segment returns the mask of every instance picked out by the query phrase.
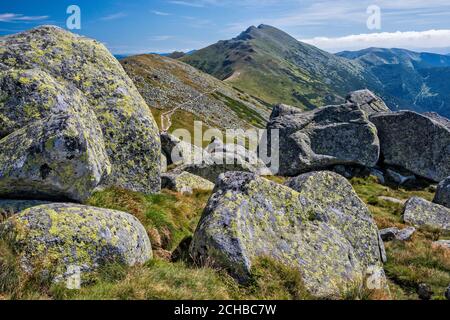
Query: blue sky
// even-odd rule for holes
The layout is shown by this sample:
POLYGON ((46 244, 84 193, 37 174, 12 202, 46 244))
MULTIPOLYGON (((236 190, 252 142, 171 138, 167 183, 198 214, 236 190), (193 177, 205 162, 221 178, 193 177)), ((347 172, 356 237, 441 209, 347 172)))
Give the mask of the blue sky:
POLYGON ((41 24, 51 24, 66 27, 67 7, 74 4, 80 6, 82 29, 75 32, 104 42, 113 53, 132 53, 184 51, 203 47, 223 39, 234 37, 249 26, 264 23, 280 28, 298 39, 311 43, 329 51, 334 51, 359 49, 371 46, 396 47, 450 53, 450 0, 280 0, 126 0, 104 0, 100 1, 76 0, 67 1, 63 0, 16 0, 12 1, 0 0, 0 36, 25 30, 41 24), (381 30, 369 30, 366 22, 369 16, 366 9, 371 5, 377 5, 381 10, 381 30))

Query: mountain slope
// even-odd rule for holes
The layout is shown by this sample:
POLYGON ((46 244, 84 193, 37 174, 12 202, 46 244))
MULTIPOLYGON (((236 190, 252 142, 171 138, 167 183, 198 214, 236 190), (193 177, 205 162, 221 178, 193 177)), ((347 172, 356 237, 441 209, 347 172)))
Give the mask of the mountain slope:
POLYGON ((171 130, 186 127, 192 128, 194 120, 202 120, 208 127, 224 128, 237 128, 264 127, 270 114, 270 106, 265 105, 246 94, 233 88, 229 85, 182 62, 166 57, 151 54, 129 57, 120 61, 127 74, 131 77, 139 91, 151 108, 157 122, 161 124, 160 116, 164 113, 178 108, 172 115, 172 126, 171 130))
POLYGON ((370 48, 364 50, 353 52, 342 52, 337 54, 338 56, 348 58, 361 64, 374 75, 383 86, 381 90, 384 99, 392 109, 408 109, 420 112, 427 112, 431 111, 436 112, 446 117, 450 117, 450 85, 448 81, 450 73, 450 56, 428 53, 418 53, 401 49, 390 49, 370 48))
POLYGON ((307 44, 302 43, 285 33, 275 28, 263 24, 258 27, 251 27, 236 38, 226 41, 222 41, 180 59, 203 71, 228 82, 242 90, 273 104, 282 102, 309 109, 326 104, 341 102, 345 96, 347 92, 365 87, 368 82, 373 84, 372 89, 377 88, 376 79, 359 64, 347 59, 333 55, 307 44))

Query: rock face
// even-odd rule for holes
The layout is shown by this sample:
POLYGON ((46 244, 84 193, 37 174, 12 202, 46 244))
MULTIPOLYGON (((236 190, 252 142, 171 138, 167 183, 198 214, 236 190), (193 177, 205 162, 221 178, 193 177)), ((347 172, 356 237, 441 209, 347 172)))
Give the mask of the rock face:
POLYGON ((435 197, 433 201, 434 202, 438 204, 442 205, 448 208, 450 208, 450 177, 449 177, 439 183, 435 197))
POLYGON ((404 221, 413 225, 417 227, 428 227, 435 228, 448 231, 450 230, 450 209, 430 202, 423 199, 416 197, 414 197, 406 202, 404 210, 403 217, 404 221))
POLYGON ((391 113, 381 113, 370 116, 370 119, 377 127, 381 145, 381 150, 385 164, 399 166, 404 168, 418 175, 434 181, 439 182, 450 175, 450 133, 450 129, 441 123, 423 115, 414 112, 406 111, 391 113))
POLYGON ((136 218, 126 213, 117 211, 64 203, 55 203, 29 208, 12 217, 0 226, 0 235, 7 239, 20 256, 20 260, 25 271, 30 272, 35 271, 38 266, 42 272, 49 272, 56 281, 62 280, 72 276, 71 270, 80 269, 82 280, 98 267, 110 262, 117 262, 132 265, 144 263, 152 258, 152 253, 150 241, 144 228, 136 218))
POLYGON ((31 197, 35 199, 43 198, 48 199, 55 198, 72 199, 78 201, 84 201, 102 180, 106 176, 111 172, 111 166, 104 146, 102 133, 96 121, 84 120, 78 116, 64 115, 59 115, 36 121, 12 133, 0 141, 0 195, 13 198, 23 196, 31 197))
POLYGON ((212 191, 214 188, 214 183, 211 182, 203 178, 194 175, 187 172, 183 172, 179 174, 172 173, 162 174, 162 188, 170 189, 174 191, 188 194, 192 194, 194 190, 208 190, 212 191))
POLYGON ((356 104, 343 104, 345 105, 323 107, 309 112, 295 113, 290 109, 286 111, 279 107, 273 113, 267 128, 268 130, 279 129, 279 157, 280 164, 279 175, 294 176, 306 172, 340 164, 351 165, 359 165, 369 167, 375 166, 379 157, 379 143, 375 126, 369 122, 364 112, 356 104))
POLYGON ((0 129, 0 139, 36 121, 46 119, 53 115, 72 115, 91 122, 98 122, 103 138, 105 149, 111 165, 111 173, 100 182, 101 187, 113 185, 148 193, 160 191, 160 141, 157 127, 148 107, 118 62, 103 45, 95 41, 75 35, 56 27, 42 26, 23 33, 0 38, 0 129))
POLYGON ((374 265, 379 262, 381 256, 384 251, 384 246, 380 240, 378 229, 374 221, 368 208, 358 196, 349 182, 343 177, 335 173, 326 171, 304 174, 290 180, 285 185, 301 193, 307 201, 311 201, 320 205, 325 210, 317 219, 334 226, 339 230, 352 245, 359 259, 366 266, 374 265))
POLYGON ((389 112, 390 110, 386 105, 382 99, 378 97, 368 89, 362 90, 356 91, 349 93, 346 99, 348 102, 359 105, 359 106, 367 115, 371 115, 380 112, 389 112))
MULTIPOLYGON (((252 264, 260 257, 269 257, 300 270, 306 287, 316 297, 333 297, 350 282, 361 281, 369 262, 374 262, 379 267, 381 263, 380 252, 372 252, 370 246, 366 257, 362 259, 358 249, 352 246, 352 239, 347 239, 343 232, 330 221, 326 221, 326 216, 334 216, 328 209, 309 199, 307 194, 300 193, 288 187, 271 182, 252 173, 229 172, 220 176, 213 194, 208 203, 194 236, 190 249, 191 256, 199 263, 212 263, 227 270, 237 279, 242 282, 248 281, 252 273, 252 264)), ((375 229, 373 237, 378 242, 378 234, 375 229)))

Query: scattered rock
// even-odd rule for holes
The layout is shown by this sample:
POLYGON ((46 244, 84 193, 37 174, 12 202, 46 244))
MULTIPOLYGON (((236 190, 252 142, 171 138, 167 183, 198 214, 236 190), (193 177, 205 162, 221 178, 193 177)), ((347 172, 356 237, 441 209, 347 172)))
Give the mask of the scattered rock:
POLYGON ((175 173, 167 173, 162 175, 162 188, 163 188, 186 194, 192 194, 194 190, 214 190, 214 183, 210 182, 210 181, 200 177, 187 172, 183 172, 179 174, 175 173))
POLYGON ((312 111, 291 114, 280 111, 274 112, 267 127, 269 131, 279 129, 279 156, 280 166, 278 174, 285 176, 295 176, 302 173, 325 168, 339 164, 352 165, 359 165, 369 167, 375 166, 379 157, 379 143, 375 126, 369 122, 363 111, 357 105, 346 104, 338 106, 329 106, 316 109, 312 111))
POLYGON ((0 196, 11 198, 24 196, 36 199, 68 199, 81 202, 88 198, 94 190, 111 171, 111 165, 103 141, 101 130, 95 119, 83 119, 76 116, 64 115, 58 115, 34 122, 0 140, 0 196))
POLYGON ((406 203, 406 200, 401 200, 396 198, 384 196, 380 196, 379 198, 378 196, 378 199, 396 204, 403 205, 406 203))
POLYGON ((450 283, 446 290, 444 294, 445 298, 448 300, 450 300, 450 283))
POLYGON ((417 227, 427 227, 439 229, 448 231, 450 228, 450 209, 445 207, 428 201, 417 197, 413 197, 406 202, 403 215, 403 220, 407 223, 409 223, 417 227))
POLYGON ((441 123, 423 115, 409 111, 402 111, 400 112, 380 113, 372 115, 370 119, 377 127, 381 145, 381 151, 385 164, 402 167, 419 176, 438 182, 450 176, 450 140, 450 129, 441 123))
POLYGON ((18 254, 24 270, 28 272, 39 271, 51 276, 55 281, 60 281, 72 276, 73 269, 81 272, 82 281, 88 279, 90 273, 99 267, 110 262, 117 262, 129 265, 142 264, 152 258, 152 250, 150 241, 144 228, 134 216, 123 212, 66 203, 54 203, 30 208, 25 210, 9 219, 0 226, 0 234, 2 238, 7 239, 18 254))
MULTIPOLYGON (((202 264, 212 264, 227 270, 238 280, 245 283, 251 278, 253 262, 260 257, 270 257, 300 270, 306 287, 311 294, 318 297, 332 297, 338 295, 343 286, 361 281, 369 262, 376 262, 376 267, 382 271, 378 243, 361 255, 360 246, 354 248, 351 243, 355 243, 353 236, 369 239, 371 236, 378 241, 378 232, 374 229, 372 234, 358 233, 347 239, 341 230, 333 225, 335 221, 343 225, 346 213, 338 211, 332 212, 331 203, 326 210, 312 200, 308 200, 308 195, 300 193, 288 187, 269 181, 251 173, 235 172, 227 172, 218 179, 215 190, 206 207, 193 239, 190 249, 191 255, 196 262, 202 264)), ((358 220, 359 211, 355 211, 347 226, 352 227, 352 223, 358 220)), ((361 213, 361 220, 364 220, 365 213, 361 213)), ((372 245, 370 240, 365 244, 372 245)))
POLYGON ((385 242, 388 242, 393 240, 397 238, 396 237, 399 231, 399 229, 395 227, 391 227, 393 228, 388 228, 380 230, 380 235, 381 239, 385 242))
POLYGON ((430 300, 432 297, 433 296, 433 292, 431 288, 428 284, 422 283, 423 284, 419 284, 417 292, 420 299, 423 300, 430 300))
POLYGON ((86 122, 98 122, 102 133, 106 152, 112 167, 111 172, 102 179, 101 186, 116 186, 147 193, 159 192, 160 188, 160 142, 158 129, 148 107, 136 88, 119 63, 109 52, 105 46, 96 41, 76 35, 57 27, 49 26, 41 26, 25 32, 0 38, 0 60, 3 66, 0 72, 0 84, 2 93, 0 115, 0 138, 9 135, 23 127, 53 115, 66 115, 77 116, 86 122))
POLYGON ((444 206, 448 208, 450 208, 450 177, 449 177, 444 180, 440 182, 436 191, 436 194, 434 199, 433 202, 444 206))
POLYGON ((397 172, 393 170, 389 169, 387 169, 386 172, 388 179, 399 185, 403 185, 408 182, 416 180, 416 178, 414 175, 408 176, 404 176, 397 172))
POLYGON ((406 241, 410 240, 413 235, 416 231, 416 228, 412 227, 408 227, 399 231, 396 236, 396 239, 400 241, 406 241))
POLYGON ((375 114, 381 112, 389 112, 390 110, 386 105, 382 99, 378 97, 373 93, 369 90, 365 89, 366 90, 361 90, 352 92, 347 95, 346 100, 351 103, 356 104, 368 115, 375 114))
POLYGON ((212 160, 210 156, 206 151, 201 148, 179 139, 174 136, 167 133, 161 133, 161 139, 162 151, 167 159, 169 165, 174 164, 178 166, 181 165, 199 164, 206 163, 211 164, 212 160))
POLYGON ((440 248, 450 250, 450 240, 440 240, 432 243, 432 247, 435 248, 440 248))

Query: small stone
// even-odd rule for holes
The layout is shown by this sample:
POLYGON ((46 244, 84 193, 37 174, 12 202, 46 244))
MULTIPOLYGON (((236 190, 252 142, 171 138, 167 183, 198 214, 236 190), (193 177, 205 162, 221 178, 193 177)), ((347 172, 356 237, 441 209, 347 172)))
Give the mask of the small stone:
POLYGON ((412 227, 408 227, 398 232, 396 236, 396 239, 402 241, 406 241, 410 240, 413 235, 416 231, 416 228, 412 227))
POLYGON ((423 300, 429 300, 432 298, 433 292, 430 286, 427 284, 421 283, 423 284, 419 284, 417 292, 420 299, 423 300))
POLYGON ((399 229, 394 227, 392 228, 388 228, 380 230, 380 236, 382 240, 386 242, 394 240, 399 232, 399 229))

